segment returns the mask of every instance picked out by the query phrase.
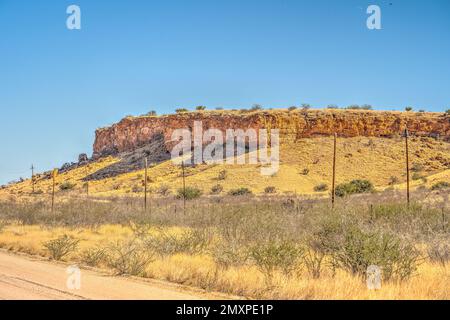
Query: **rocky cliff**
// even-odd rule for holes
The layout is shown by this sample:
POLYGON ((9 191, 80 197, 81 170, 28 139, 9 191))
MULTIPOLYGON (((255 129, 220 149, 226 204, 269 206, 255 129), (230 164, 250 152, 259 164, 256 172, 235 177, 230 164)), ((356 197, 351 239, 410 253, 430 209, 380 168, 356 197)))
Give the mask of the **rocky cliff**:
POLYGON ((389 112, 383 111, 338 110, 331 109, 327 110, 311 110, 307 111, 299 110, 290 111, 284 110, 259 111, 251 112, 229 111, 214 111, 194 112, 156 117, 154 116, 128 117, 109 127, 96 130, 93 158, 97 158, 107 155, 135 150, 157 140, 162 140, 166 150, 170 150, 172 134, 175 129, 187 128, 192 130, 194 121, 202 121, 203 130, 215 127, 223 132, 227 129, 280 129, 280 143, 285 139, 299 139, 309 137, 337 134, 342 137, 366 136, 383 137, 390 137, 401 134, 406 127, 412 135, 439 137, 445 140, 450 140, 450 116, 442 113, 389 112))

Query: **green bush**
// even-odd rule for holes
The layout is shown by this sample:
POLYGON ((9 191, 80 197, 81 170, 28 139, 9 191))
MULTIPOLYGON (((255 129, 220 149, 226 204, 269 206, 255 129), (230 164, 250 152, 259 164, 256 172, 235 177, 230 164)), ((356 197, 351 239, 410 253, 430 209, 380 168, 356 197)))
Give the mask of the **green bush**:
POLYGON ((106 254, 106 250, 103 248, 89 248, 81 253, 81 261, 87 265, 90 266, 97 266, 106 259, 107 255, 106 254))
POLYGON ((397 238, 391 235, 378 232, 365 232, 358 228, 352 227, 345 231, 344 238, 338 250, 332 254, 339 267, 350 272, 354 275, 358 275, 364 277, 369 266, 374 265, 381 268, 384 280, 406 280, 416 271, 419 258, 419 254, 413 245, 407 243, 403 243, 397 238))
POLYGON ((252 194, 251 190, 247 189, 249 188, 242 187, 241 188, 235 189, 233 189, 229 191, 229 195, 233 196, 237 196, 250 195, 252 194))
POLYGON ((264 243, 253 246, 250 250, 250 256, 254 261, 259 270, 264 274, 269 282, 273 276, 273 272, 279 268, 285 275, 290 275, 298 266, 301 258, 303 254, 303 250, 292 242, 282 241, 284 242, 270 241, 268 243, 264 243))
POLYGON ((414 172, 411 177, 413 181, 414 180, 418 180, 422 179, 422 180, 426 181, 426 177, 423 175, 417 172, 414 172))
POLYGON ((336 188, 335 193, 336 191, 336 196, 341 197, 348 195, 362 193, 366 193, 374 191, 374 189, 373 185, 370 181, 366 180, 355 179, 348 183, 339 184, 336 188))
POLYGON ((48 250, 52 259, 56 260, 60 260, 77 249, 80 240, 71 237, 67 235, 63 235, 55 239, 51 240, 44 243, 44 247, 48 250))
POLYGON ((212 240, 212 236, 209 229, 191 229, 180 234, 173 234, 165 232, 159 233, 161 234, 151 235, 146 238, 144 242, 146 248, 156 253, 162 257, 173 255, 179 253, 197 254, 205 252, 212 240))
POLYGON ((197 106, 196 109, 197 111, 201 111, 206 110, 206 106, 197 106))
POLYGON ((450 109, 447 109, 445 112, 445 114, 450 115, 450 109))
POLYGON ((177 114, 178 113, 185 113, 189 112, 187 109, 183 108, 179 108, 175 110, 177 114))
POLYGON ((262 110, 263 108, 262 106, 258 104, 254 104, 251 108, 250 110, 253 111, 262 110))
POLYGON ((125 240, 116 242, 109 245, 107 249, 107 258, 106 258, 108 266, 114 270, 117 275, 125 275, 123 274, 138 276, 145 275, 145 269, 153 260, 154 253, 152 251, 148 250, 139 242, 135 238, 130 240, 125 240))
POLYGON ((409 112, 413 110, 413 108, 411 107, 405 107, 405 111, 409 112))
POLYGON ((222 192, 223 190, 223 186, 219 184, 214 185, 211 189, 211 193, 214 194, 218 194, 222 192))
POLYGON ((77 185, 73 183, 70 182, 70 181, 66 181, 64 182, 59 186, 60 190, 64 191, 71 190, 77 185))
POLYGON ((326 183, 322 183, 320 184, 319 184, 314 187, 314 191, 317 192, 322 192, 328 190, 328 185, 326 183))
POLYGON ((296 106, 292 106, 288 108, 289 111, 293 111, 297 109, 297 107, 296 106))
POLYGON ((220 180, 225 180, 227 177, 227 170, 221 170, 218 175, 217 179, 220 180))
POLYGON ((187 187, 184 189, 182 188, 177 190, 177 198, 181 199, 192 200, 197 198, 201 196, 202 193, 200 189, 192 187, 187 187))
POLYGON ((436 190, 440 190, 450 188, 450 183, 442 181, 438 182, 432 185, 431 190, 436 191, 436 190))
POLYGON ((269 186, 265 188, 264 191, 265 193, 270 194, 276 193, 276 188, 273 186, 269 186))

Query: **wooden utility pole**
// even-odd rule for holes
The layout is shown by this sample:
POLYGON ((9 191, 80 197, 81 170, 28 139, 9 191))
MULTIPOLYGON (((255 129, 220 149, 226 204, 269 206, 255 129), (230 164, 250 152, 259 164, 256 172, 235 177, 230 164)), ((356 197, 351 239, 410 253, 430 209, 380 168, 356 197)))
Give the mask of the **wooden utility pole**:
MULTIPOLYGON (((88 198, 89 196, 89 180, 86 180, 86 194, 88 198)), ((87 179, 89 172, 89 166, 87 163, 85 167, 85 171, 86 179, 87 179)))
POLYGON ((32 163, 31 168, 31 177, 32 191, 33 195, 35 192, 35 187, 34 172, 34 166, 32 163))
POLYGON ((335 189, 336 171, 336 158, 337 140, 337 133, 335 133, 334 136, 333 156, 333 169, 332 176, 332 188, 331 192, 332 192, 331 196, 332 204, 332 208, 334 208, 335 200, 335 189))
POLYGON ((58 173, 58 170, 56 169, 54 169, 52 173, 52 193, 51 210, 52 214, 54 211, 54 205, 55 191, 56 177, 58 173))
POLYGON ((404 134, 405 138, 405 142, 406 160, 406 168, 407 186, 407 203, 409 207, 410 201, 410 184, 409 165, 409 149, 408 138, 409 134, 407 129, 405 129, 404 134))
POLYGON ((183 212, 185 215, 186 211, 186 193, 185 176, 184 159, 183 157, 181 164, 182 170, 183 188, 183 212))
POLYGON ((146 213, 147 211, 147 180, 148 162, 147 157, 145 157, 144 162, 145 169, 144 180, 144 209, 146 213))

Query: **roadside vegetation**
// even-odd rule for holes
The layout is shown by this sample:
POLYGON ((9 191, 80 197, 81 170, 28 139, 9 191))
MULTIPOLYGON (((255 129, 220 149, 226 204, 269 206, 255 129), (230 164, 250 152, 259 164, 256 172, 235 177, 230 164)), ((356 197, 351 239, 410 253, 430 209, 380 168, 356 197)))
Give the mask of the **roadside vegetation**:
MULTIPOLYGON (((0 201, 0 246, 5 249, 39 255, 53 259, 110 270, 114 274, 156 278, 216 291, 253 298, 276 299, 365 299, 373 298, 392 299, 449 299, 450 228, 449 224, 448 189, 444 186, 432 191, 416 191, 413 195, 415 202, 406 206, 403 192, 371 193, 371 184, 364 181, 357 181, 344 188, 347 194, 357 188, 361 194, 339 198, 333 210, 326 200, 277 195, 273 189, 267 190, 271 197, 250 195, 245 188, 236 188, 227 196, 200 197, 198 189, 190 189, 185 211, 180 191, 176 196, 153 199, 145 212, 140 198, 97 198, 69 200, 58 202, 53 213, 46 202, 0 201), (366 269, 374 264, 382 270, 382 289, 374 291, 368 290, 366 284, 366 269)), ((321 186, 318 191, 327 190, 321 186)))

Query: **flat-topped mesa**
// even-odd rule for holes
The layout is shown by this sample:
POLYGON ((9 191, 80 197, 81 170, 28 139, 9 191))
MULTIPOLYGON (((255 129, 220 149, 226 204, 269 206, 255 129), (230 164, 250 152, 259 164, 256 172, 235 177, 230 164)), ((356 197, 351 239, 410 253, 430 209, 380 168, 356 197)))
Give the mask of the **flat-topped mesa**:
POLYGON ((296 139, 337 134, 342 137, 368 136, 375 137, 390 137, 402 134, 406 127, 412 135, 438 137, 450 141, 450 116, 442 113, 426 113, 328 109, 326 110, 298 110, 290 111, 284 110, 256 111, 243 113, 238 111, 211 111, 193 112, 162 116, 152 116, 128 117, 109 127, 97 129, 94 147, 93 158, 134 150, 148 144, 157 139, 163 139, 167 152, 174 143, 171 139, 173 131, 177 129, 193 129, 194 121, 202 121, 203 131, 211 128, 220 129, 224 134, 227 129, 279 129, 281 144, 284 139, 296 139))

